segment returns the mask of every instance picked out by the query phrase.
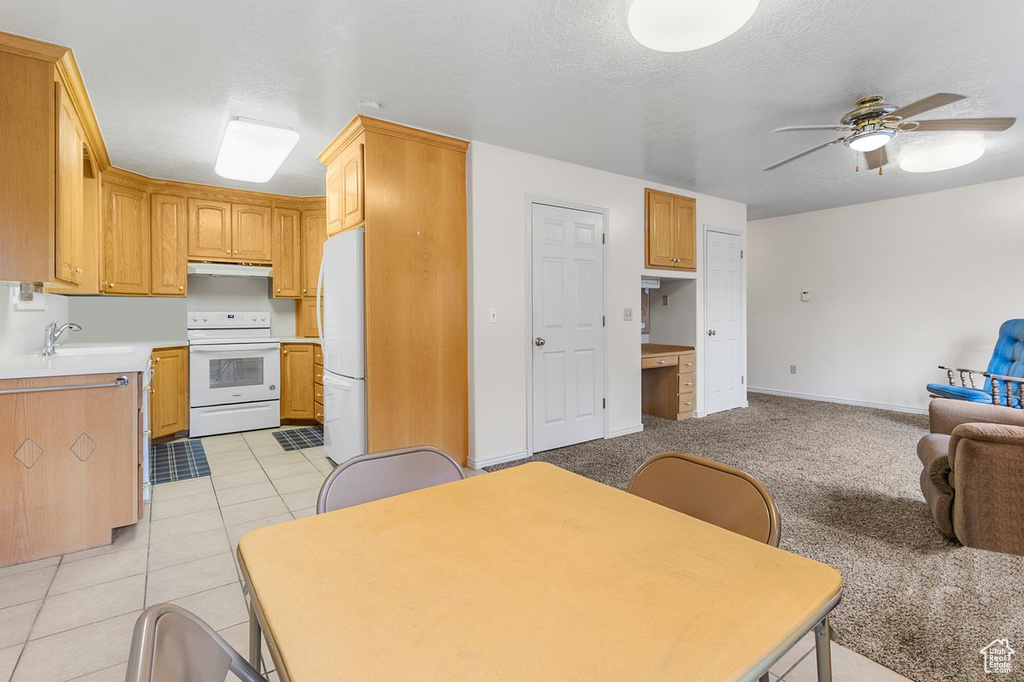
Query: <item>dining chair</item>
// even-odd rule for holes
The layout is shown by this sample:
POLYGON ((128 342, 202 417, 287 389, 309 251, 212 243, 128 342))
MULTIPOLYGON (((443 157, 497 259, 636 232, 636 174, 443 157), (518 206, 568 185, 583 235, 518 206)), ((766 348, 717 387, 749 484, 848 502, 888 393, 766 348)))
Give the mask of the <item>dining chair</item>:
POLYGON ((269 682, 206 623, 190 612, 172 604, 162 603, 147 608, 136 622, 131 644, 126 682, 224 682, 229 672, 244 682, 269 682))
POLYGON ((355 457, 340 464, 327 477, 320 490, 317 503, 317 513, 319 514, 466 478, 464 470, 450 455, 436 448, 425 446, 417 446, 355 457))
POLYGON ((772 496, 762 483, 747 473, 729 466, 686 453, 668 452, 651 457, 637 469, 626 486, 628 492, 723 528, 778 547, 781 533, 781 526, 778 509, 772 496))

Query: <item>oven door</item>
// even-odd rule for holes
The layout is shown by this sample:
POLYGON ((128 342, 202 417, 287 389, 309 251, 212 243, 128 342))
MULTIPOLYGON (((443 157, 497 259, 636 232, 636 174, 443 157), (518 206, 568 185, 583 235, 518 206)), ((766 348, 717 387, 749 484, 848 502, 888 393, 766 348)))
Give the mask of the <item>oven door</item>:
POLYGON ((280 346, 276 343, 246 343, 242 344, 195 344, 190 346, 190 407, 199 407, 280 399, 280 346))

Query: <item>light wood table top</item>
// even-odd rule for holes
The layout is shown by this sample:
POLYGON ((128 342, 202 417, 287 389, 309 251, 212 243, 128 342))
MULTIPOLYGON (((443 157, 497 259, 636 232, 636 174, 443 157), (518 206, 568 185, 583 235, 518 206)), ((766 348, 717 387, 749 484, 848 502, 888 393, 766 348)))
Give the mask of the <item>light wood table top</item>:
POLYGON ((754 672, 777 659, 837 603, 842 584, 838 573, 828 566, 771 547, 547 464, 530 464, 250 532, 239 542, 239 555, 276 667, 283 681, 427 679, 530 680, 600 679, 707 680, 756 679, 754 672))
POLYGON ((644 343, 646 344, 641 344, 641 357, 657 357, 669 355, 675 355, 681 353, 694 351, 694 346, 679 346, 673 345, 644 343))

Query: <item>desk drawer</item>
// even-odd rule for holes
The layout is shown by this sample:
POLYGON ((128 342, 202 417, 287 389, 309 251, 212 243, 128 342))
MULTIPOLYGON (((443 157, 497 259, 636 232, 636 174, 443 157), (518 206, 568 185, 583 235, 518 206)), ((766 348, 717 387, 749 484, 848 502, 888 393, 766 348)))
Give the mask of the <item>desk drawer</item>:
POLYGON ((680 354, 678 357, 679 374, 691 373, 695 371, 695 354, 692 352, 680 354))
POLYGON ((692 394, 683 394, 679 395, 678 413, 693 412, 695 405, 695 395, 691 393, 692 394))
POLYGON ((695 391, 696 380, 695 379, 695 374, 679 374, 678 392, 680 395, 689 394, 693 394, 695 391))
POLYGON ((648 369, 662 367, 669 367, 678 365, 679 356, 673 355, 672 356, 656 357, 642 358, 642 369, 648 369))

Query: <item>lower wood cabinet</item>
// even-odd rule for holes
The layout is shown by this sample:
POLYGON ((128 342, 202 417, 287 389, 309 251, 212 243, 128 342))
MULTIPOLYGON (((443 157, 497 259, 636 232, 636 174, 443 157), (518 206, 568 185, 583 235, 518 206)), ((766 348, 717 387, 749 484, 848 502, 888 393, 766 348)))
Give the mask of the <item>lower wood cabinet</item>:
POLYGON ((280 415, 282 420, 311 420, 315 418, 315 394, 314 390, 316 367, 314 344, 281 344, 281 388, 280 415))
POLYGON ((188 367, 188 349, 184 347, 155 349, 152 354, 152 363, 153 375, 150 386, 150 423, 151 437, 154 439, 170 435, 188 429, 189 406, 188 393, 189 380, 188 367))

